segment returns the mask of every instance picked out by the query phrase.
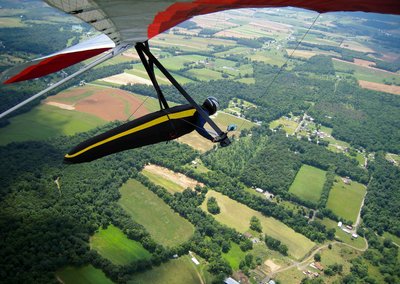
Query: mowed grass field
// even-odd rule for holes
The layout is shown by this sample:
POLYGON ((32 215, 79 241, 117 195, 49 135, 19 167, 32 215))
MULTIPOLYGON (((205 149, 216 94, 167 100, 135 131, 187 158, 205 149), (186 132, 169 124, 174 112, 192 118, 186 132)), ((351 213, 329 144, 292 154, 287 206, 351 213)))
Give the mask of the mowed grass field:
POLYGON ((161 199, 139 182, 131 179, 120 188, 121 197, 119 203, 124 210, 137 222, 143 225, 155 241, 166 246, 172 246, 180 244, 188 240, 194 234, 194 226, 175 212, 161 199))
POLYGON ((151 255, 139 242, 132 240, 128 239, 126 235, 118 228, 112 225, 108 225, 107 229, 101 229, 93 235, 90 239, 90 243, 91 249, 96 250, 99 254, 105 258, 109 259, 113 263, 119 265, 124 265, 128 264, 133 261, 136 261, 144 259, 149 259, 151 255))
POLYGON ((334 213, 343 218, 350 221, 355 222, 359 212, 362 201, 366 192, 365 186, 352 180, 350 185, 345 184, 340 177, 336 177, 336 180, 330 192, 327 204, 327 208, 331 209, 334 213))
POLYGON ((221 223, 233 228, 242 233, 249 231, 250 221, 251 217, 255 216, 260 219, 262 227, 264 233, 279 240, 284 244, 288 246, 288 251, 290 255, 297 259, 301 258, 314 247, 315 243, 298 233, 281 222, 273 218, 264 216, 259 212, 254 210, 215 191, 210 190, 207 194, 207 198, 201 207, 207 213, 207 199, 211 197, 215 197, 221 210, 221 213, 217 215, 213 215, 215 219, 221 223))
POLYGON ((105 121, 93 115, 79 112, 66 110, 56 107, 43 104, 34 108, 28 112, 14 117, 10 119, 10 123, 7 127, 0 128, 0 145, 4 145, 12 142, 16 142, 32 140, 44 140, 48 138, 63 135, 71 135, 80 132, 84 132, 101 125, 105 124, 105 121))
POLYGON ((146 176, 149 180, 155 184, 163 187, 169 192, 173 194, 176 192, 180 192, 184 191, 185 188, 184 188, 176 183, 159 175, 148 170, 144 169, 141 173, 146 176))
POLYGON ((188 255, 186 255, 177 259, 173 259, 169 261, 144 272, 133 275, 132 279, 127 283, 132 284, 146 284, 150 283, 155 284, 179 284, 183 283, 188 284, 197 284, 204 283, 204 280, 199 277, 201 277, 194 263, 193 263, 188 255))
POLYGON ((319 201, 326 178, 326 171, 321 170, 317 168, 307 165, 302 165, 295 178, 295 179, 290 187, 289 192, 294 194, 300 198, 304 200, 310 201, 316 203, 319 201))
POLYGON ((56 272, 56 277, 61 280, 63 284, 112 284, 113 282, 108 278, 106 276, 102 270, 94 268, 92 265, 88 265, 81 267, 76 267, 68 266, 56 272))

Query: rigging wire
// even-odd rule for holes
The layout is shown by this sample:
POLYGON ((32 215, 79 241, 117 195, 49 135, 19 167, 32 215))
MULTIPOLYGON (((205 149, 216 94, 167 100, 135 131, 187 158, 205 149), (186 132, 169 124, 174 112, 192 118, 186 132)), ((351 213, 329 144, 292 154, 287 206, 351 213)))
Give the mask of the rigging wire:
MULTIPOLYGON (((298 41, 296 46, 287 59, 284 64, 282 64, 280 68, 273 78, 267 86, 263 95, 267 94, 267 93, 272 85, 276 80, 278 76, 282 73, 283 70, 286 66, 289 61, 290 60, 291 60, 293 55, 297 50, 300 45, 308 34, 309 32, 315 24, 321 14, 319 12, 309 27, 300 40, 301 41, 298 41)), ((242 128, 243 124, 244 124, 245 120, 244 120, 238 129, 242 128)))

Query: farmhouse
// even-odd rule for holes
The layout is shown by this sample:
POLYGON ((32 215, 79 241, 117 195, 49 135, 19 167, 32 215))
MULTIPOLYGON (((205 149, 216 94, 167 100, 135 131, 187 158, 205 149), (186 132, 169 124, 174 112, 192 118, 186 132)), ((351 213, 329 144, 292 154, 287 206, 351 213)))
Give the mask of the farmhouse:
POLYGON ((354 233, 352 235, 353 238, 358 238, 358 235, 354 233))
POLYGON ((341 221, 339 221, 337 226, 341 228, 343 224, 341 221))
POLYGON ((320 262, 314 262, 314 265, 318 270, 323 271, 324 269, 324 268, 320 262))
POLYGON ((263 193, 264 192, 263 189, 259 188, 255 188, 256 191, 260 193, 263 193))
POLYGON ((347 184, 348 185, 352 184, 351 183, 351 179, 348 177, 344 177, 346 178, 342 178, 343 183, 347 184))

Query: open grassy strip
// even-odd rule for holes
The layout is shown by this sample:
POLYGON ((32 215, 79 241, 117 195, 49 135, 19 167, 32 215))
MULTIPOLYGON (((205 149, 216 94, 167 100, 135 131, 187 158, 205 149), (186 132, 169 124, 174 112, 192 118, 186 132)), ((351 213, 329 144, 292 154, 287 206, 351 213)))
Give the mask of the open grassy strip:
POLYGON ((141 172, 141 173, 146 176, 149 180, 155 184, 163 187, 168 191, 173 194, 176 192, 180 192, 184 191, 185 188, 184 188, 176 183, 164 177, 145 169, 141 172))
POLYGON ((88 265, 81 267, 76 267, 68 266, 56 272, 56 277, 61 280, 65 284, 112 284, 113 282, 109 279, 106 276, 102 270, 94 268, 92 265, 88 265))
POLYGON ((180 244, 188 240, 194 232, 194 226, 176 213, 157 196, 143 185, 137 181, 131 179, 120 188, 121 197, 119 203, 124 210, 137 222, 143 225, 155 241, 163 245, 172 246, 180 244))
POLYGON ((327 208, 331 209, 334 213, 343 218, 350 221, 355 222, 359 212, 362 200, 366 192, 365 186, 361 184, 351 180, 351 184, 345 184, 340 177, 336 177, 335 182, 330 192, 327 204, 327 208))
POLYGON ((399 246, 400 246, 400 237, 398 237, 390 233, 386 232, 384 232, 383 237, 387 239, 390 239, 391 240, 399 246))
POLYGON ((214 80, 223 79, 222 74, 221 72, 216 71, 209 69, 204 68, 200 69, 192 69, 187 72, 199 80, 203 81, 207 81, 214 80))
POLYGON ((322 219, 324 220, 317 219, 318 221, 319 222, 325 225, 327 229, 331 229, 331 228, 335 229, 335 238, 345 243, 353 246, 360 249, 364 249, 366 246, 366 241, 363 237, 359 236, 357 237, 359 238, 352 238, 351 234, 345 233, 342 229, 337 226, 337 222, 327 218, 322 219))
MULTIPOLYGON (((208 191, 206 200, 210 197, 215 197, 221 210, 221 213, 214 216, 215 219, 221 223, 233 228, 243 233, 249 230, 251 216, 255 216, 260 220, 262 227, 264 233, 279 240, 284 244, 287 245, 289 254, 298 259, 302 257, 311 250, 315 243, 311 241, 304 236, 296 232, 281 222, 271 217, 266 217, 259 212, 252 209, 217 192, 211 190, 208 191)), ((207 208, 206 201, 200 206, 207 213, 207 208)))
POLYGON ((32 140, 44 140, 48 138, 63 135, 71 135, 80 132, 84 132, 101 125, 106 124, 103 120, 90 114, 66 110, 54 106, 46 105, 41 105, 28 112, 11 118, 9 125, 0 129, 0 145, 4 145, 12 142, 16 142, 32 140))
POLYGON ((310 201, 316 203, 319 201, 325 181, 326 171, 321 170, 317 168, 307 165, 303 165, 298 172, 295 179, 290 187, 289 192, 294 194, 304 200, 310 201))
POLYGON ((139 242, 132 240, 128 239, 126 235, 118 228, 112 225, 108 225, 107 229, 102 229, 102 228, 91 237, 90 240, 91 249, 96 250, 99 254, 105 258, 109 259, 113 263, 119 265, 123 265, 128 264, 133 261, 139 261, 143 259, 149 259, 151 255, 139 242))
POLYGON ((128 283, 131 284, 144 284, 151 283, 158 284, 156 283, 169 284, 178 284, 182 283, 189 284, 195 284, 204 283, 196 266, 191 260, 189 256, 185 255, 177 259, 173 259, 159 266, 147 271, 140 273, 134 274, 132 278, 128 283))

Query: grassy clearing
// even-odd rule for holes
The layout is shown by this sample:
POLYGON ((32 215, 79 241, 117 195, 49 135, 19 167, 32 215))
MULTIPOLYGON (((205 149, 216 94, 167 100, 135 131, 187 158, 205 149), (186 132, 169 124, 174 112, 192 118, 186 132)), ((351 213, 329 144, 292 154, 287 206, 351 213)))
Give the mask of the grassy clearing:
POLYGON ((249 252, 243 252, 240 248, 238 244, 231 242, 231 248, 228 253, 223 253, 222 256, 229 264, 232 268, 235 271, 239 270, 239 265, 241 261, 242 260, 246 257, 244 256, 249 252))
POLYGON ((173 194, 176 192, 183 192, 185 188, 170 180, 164 177, 145 169, 141 172, 141 173, 146 176, 149 180, 155 184, 163 187, 168 191, 173 194))
POLYGON ((158 284, 156 283, 169 284, 178 284, 182 283, 189 284, 195 284, 204 283, 198 271, 198 267, 193 263, 188 255, 184 255, 178 259, 174 259, 167 262, 159 266, 147 271, 133 275, 132 279, 127 283, 132 284, 144 284, 151 283, 158 284))
POLYGON ((104 124, 106 122, 101 119, 92 115, 75 111, 70 111, 47 105, 41 105, 31 110, 30 112, 19 115, 10 119, 10 125, 0 129, 0 145, 5 145, 11 142, 16 142, 32 140, 44 140, 48 138, 63 135, 72 135, 79 132, 84 132, 96 127, 104 124))
POLYGON ((335 180, 334 184, 330 192, 327 204, 327 208, 331 209, 334 213, 343 218, 350 221, 355 222, 359 212, 362 200, 366 192, 365 186, 352 180, 350 185, 345 184, 340 177, 337 176, 335 180))
POLYGON ((204 68, 200 69, 192 69, 187 72, 199 80, 203 81, 207 81, 214 80, 223 79, 222 74, 221 72, 216 71, 209 69, 204 68))
POLYGON ((179 56, 176 56, 168 58, 165 58, 160 60, 163 65, 169 70, 174 71, 174 70, 178 70, 185 67, 185 64, 192 64, 197 63, 201 61, 205 61, 206 57, 198 55, 183 55, 179 56))
POLYGON ((325 181, 326 171, 321 170, 317 168, 307 165, 303 165, 298 172, 296 176, 294 181, 290 187, 289 191, 304 200, 307 200, 316 203, 319 201, 325 181))
POLYGON ((318 221, 325 225, 327 229, 331 229, 331 228, 335 229, 335 237, 348 244, 360 249, 364 249, 366 246, 366 240, 360 236, 356 239, 352 238, 351 234, 349 234, 345 232, 337 226, 337 222, 327 218, 325 218, 322 220, 318 219, 318 221))
POLYGON ((296 284, 301 283, 301 281, 305 276, 302 272, 295 267, 278 274, 274 280, 277 280, 281 282, 279 283, 285 283, 296 284))
MULTIPOLYGON (((207 199, 212 196, 216 198, 221 209, 221 213, 215 216, 214 216, 216 220, 243 233, 249 230, 250 219, 253 215, 260 219, 263 230, 263 232, 277 239, 281 240, 282 243, 288 246, 289 254, 298 259, 304 256, 308 252, 310 251, 315 244, 304 236, 296 232, 281 222, 273 218, 263 216, 260 212, 256 211, 217 192, 210 190, 207 194, 207 199)), ((206 202, 204 202, 201 207, 207 213, 206 202)))
POLYGON ((153 238, 157 242, 163 245, 172 246, 180 244, 188 240, 192 235, 194 231, 193 225, 176 213, 158 197, 152 192, 136 180, 130 180, 122 186, 120 190, 121 196, 119 203, 124 210, 137 222, 143 225, 153 238))
POLYGON ((65 284, 112 284, 113 282, 109 279, 106 276, 102 270, 94 268, 92 265, 88 265, 81 267, 77 268, 77 267, 68 266, 56 272, 56 276, 65 284))
POLYGON ((126 235, 118 228, 110 224, 107 229, 101 229, 92 236, 90 240, 91 249, 96 250, 99 254, 105 258, 109 259, 113 263, 119 265, 125 265, 131 263, 129 262, 145 259, 149 259, 151 255, 139 242, 128 239, 126 235))
POLYGON ((290 135, 293 135, 298 125, 298 122, 291 120, 289 120, 284 118, 280 118, 277 120, 275 120, 270 123, 270 129, 274 129, 278 127, 282 127, 283 130, 290 135))

